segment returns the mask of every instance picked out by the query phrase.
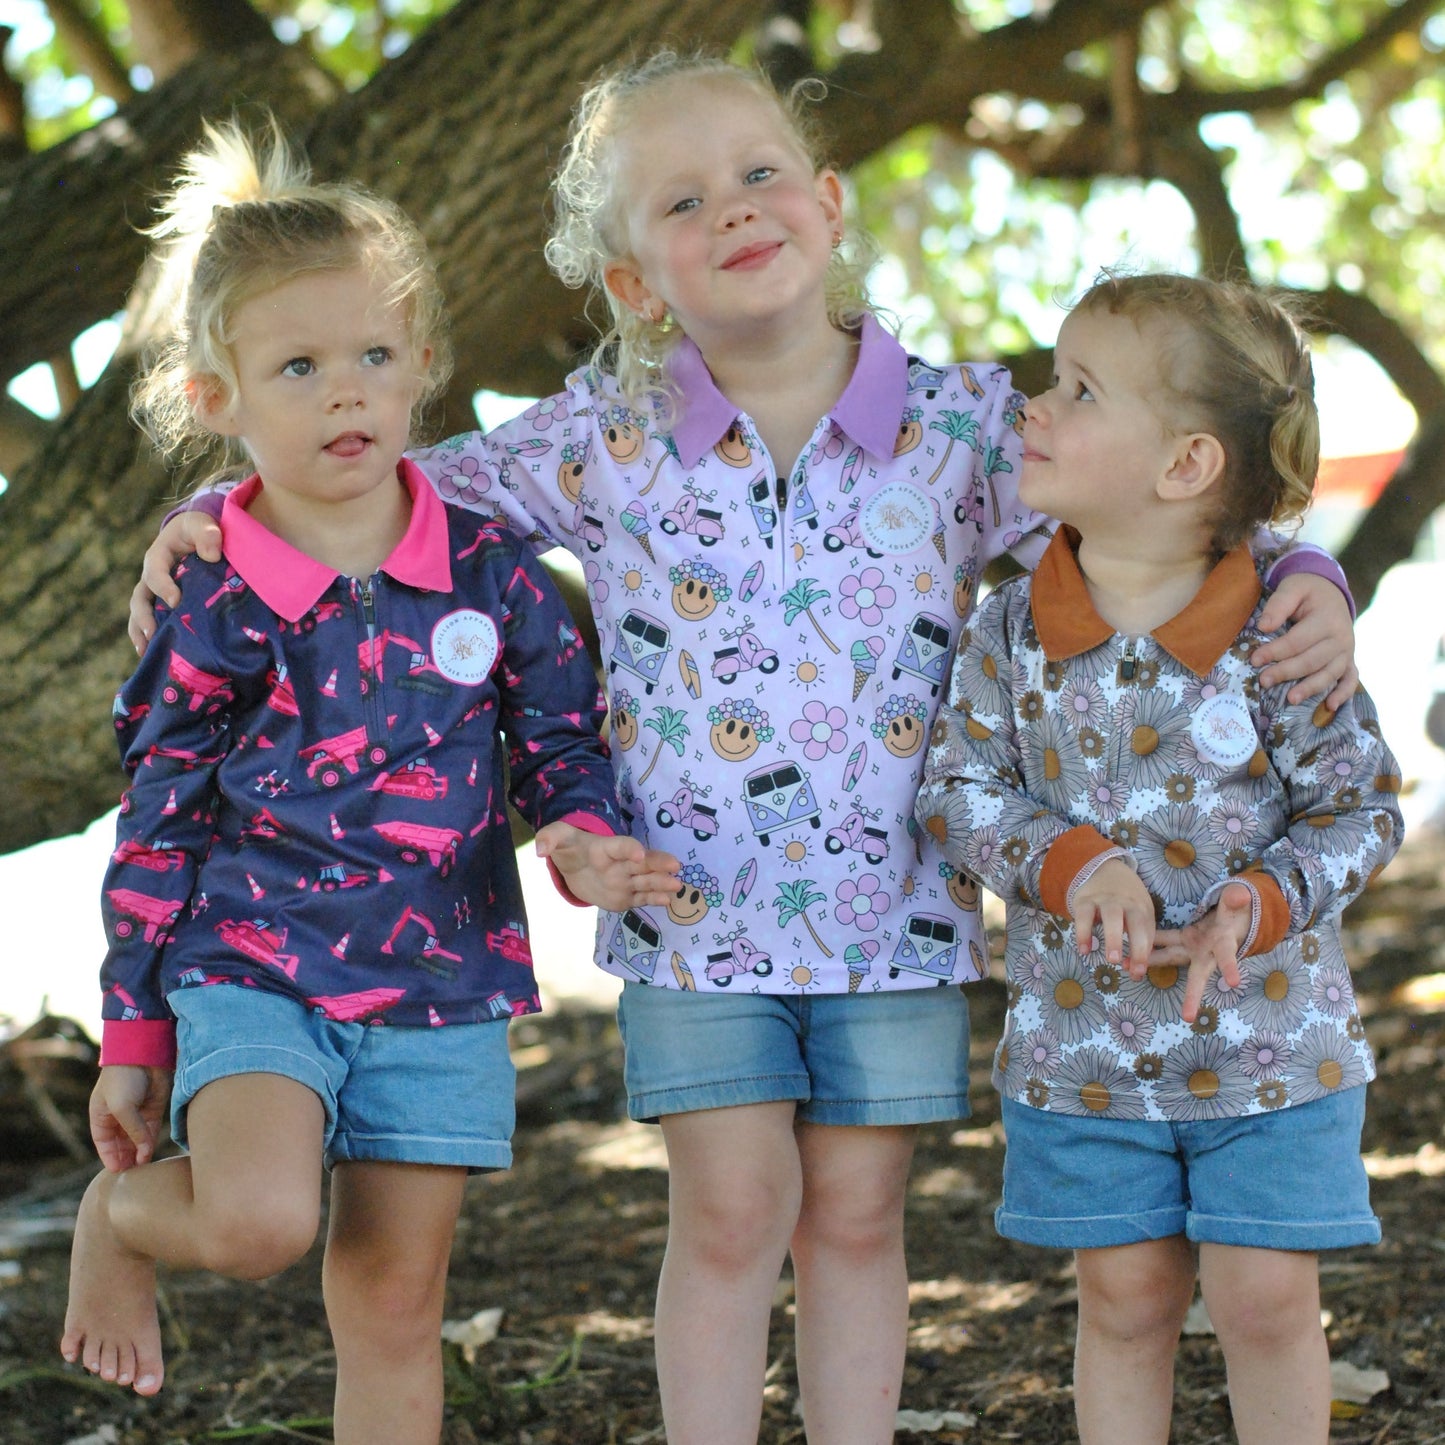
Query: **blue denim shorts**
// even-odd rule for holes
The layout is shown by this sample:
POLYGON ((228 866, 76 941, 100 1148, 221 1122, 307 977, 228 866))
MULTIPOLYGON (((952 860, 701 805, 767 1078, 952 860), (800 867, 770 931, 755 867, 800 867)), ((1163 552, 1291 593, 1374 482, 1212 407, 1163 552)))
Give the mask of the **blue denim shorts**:
POLYGON ((1006 1140, 1003 1199, 994 1217, 1000 1234, 1031 1244, 1080 1249, 1118 1246, 1186 1234, 1191 1241, 1268 1249, 1311 1252, 1380 1242, 1380 1225, 1370 1208, 1368 1179, 1359 1150, 1367 1090, 1362 1086, 1274 1112, 1222 1120, 1158 1122, 1064 1116, 1005 1099, 1002 1108, 1006 1140))
POLYGON ((960 987, 935 987, 877 993, 804 996, 698 994, 627 982, 619 998, 618 1019, 624 1045, 629 1115, 651 1123, 663 1115, 778 1101, 798 1101, 797 1118, 825 1125, 905 1125, 968 1117, 969 1028, 967 999, 960 987))
POLYGON ((515 1071, 508 1049, 506 1020, 428 1028, 367 1025, 335 1021, 287 996, 244 985, 218 984, 176 989, 166 1000, 177 1018, 178 1057, 171 1103, 173 1137, 184 1146, 187 1104, 205 1085, 236 1074, 267 1073, 293 1079, 315 1091, 325 1107, 325 1162, 363 1160, 458 1166, 477 1171, 509 1167, 515 1112, 515 1071))

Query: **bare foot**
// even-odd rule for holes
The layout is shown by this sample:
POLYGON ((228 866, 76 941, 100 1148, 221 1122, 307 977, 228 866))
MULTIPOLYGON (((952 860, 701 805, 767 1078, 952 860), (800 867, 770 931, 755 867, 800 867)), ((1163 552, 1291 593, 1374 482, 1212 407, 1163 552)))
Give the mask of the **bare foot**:
POLYGON ((109 1194, 120 1176, 102 1172, 86 1190, 79 1211, 72 1250, 67 1315, 59 1351, 68 1362, 80 1361, 88 1371, 118 1385, 132 1385, 136 1393, 146 1397, 160 1391, 164 1374, 160 1333, 156 1304, 155 1262, 125 1248, 112 1230, 108 1208, 109 1194))

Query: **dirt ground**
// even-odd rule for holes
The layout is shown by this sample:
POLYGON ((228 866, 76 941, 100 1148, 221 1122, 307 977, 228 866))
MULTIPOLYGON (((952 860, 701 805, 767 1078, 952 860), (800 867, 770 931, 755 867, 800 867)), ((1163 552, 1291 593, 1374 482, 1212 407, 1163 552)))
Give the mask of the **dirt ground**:
MULTIPOLYGON (((454 1254, 447 1316, 459 1322, 493 1306, 505 1311, 498 1336, 471 1353, 448 1345, 446 1445, 642 1445, 663 1440, 652 1366, 651 1301, 666 1234, 666 1180, 658 1131, 626 1123, 615 1026, 606 1014, 572 1009, 515 1027, 523 1100, 513 1170, 473 1180, 454 1254)), ((287 1274, 260 1287, 178 1274, 162 1280, 168 1380, 161 1398, 145 1403, 60 1364, 54 1348, 63 1314, 69 1225, 90 1167, 60 1154, 55 1133, 84 1126, 75 1102, 82 1094, 32 1067, 19 1095, 44 1116, 47 1097, 59 1112, 7 1148, 0 1173, 0 1437, 8 1445, 152 1445, 227 1441, 328 1441, 332 1362, 319 1295, 319 1250, 287 1274)), ((1445 1068, 1445 839, 1427 832, 1416 837, 1348 919, 1363 1010, 1382 1070, 1372 1089, 1365 1144, 1384 1244, 1325 1257, 1322 1274, 1332 1360, 1383 1374, 1389 1383, 1364 1404, 1336 1403, 1333 1445, 1420 1445, 1445 1441, 1445 1155, 1440 1104, 1445 1068)), ((912 1309, 900 1442, 1063 1441, 1073 1439, 1070 1383, 1075 1297, 1069 1256, 1003 1242, 991 1227, 1004 1150, 986 1064, 1002 1018, 1002 987, 992 982, 975 988, 974 1118, 964 1126, 925 1128, 919 1143, 908 1216, 912 1309)), ((1174 1440, 1181 1445, 1231 1441, 1221 1359, 1212 1336, 1188 1336, 1180 1348, 1174 1440)), ((804 1441, 796 1404, 790 1290, 782 1281, 774 1313, 762 1441, 774 1445, 804 1441)), ((62 1027, 48 1055, 84 1052, 62 1027)))

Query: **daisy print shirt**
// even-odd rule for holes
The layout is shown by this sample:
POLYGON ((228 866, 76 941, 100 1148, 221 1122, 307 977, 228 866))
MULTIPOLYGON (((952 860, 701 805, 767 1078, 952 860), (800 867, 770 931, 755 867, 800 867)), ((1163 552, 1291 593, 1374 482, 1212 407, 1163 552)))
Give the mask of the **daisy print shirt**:
POLYGON ((1250 556, 1237 550, 1217 565, 1190 606, 1149 636, 1118 635, 1094 610, 1074 555, 1075 535, 1062 528, 1034 576, 1007 582, 985 600, 960 642, 947 697, 931 739, 916 819, 952 862, 1006 902, 1008 1015, 993 1082, 1010 1099, 1055 1112, 1126 1119, 1201 1120, 1261 1113, 1361 1085, 1375 1074, 1340 939, 1339 914, 1400 845, 1399 768, 1380 735, 1375 709, 1363 690, 1334 715, 1315 701, 1290 705, 1286 685, 1262 689, 1248 655, 1267 638, 1256 629, 1262 594, 1250 556), (1099 952, 1077 953, 1068 896, 1102 860, 1126 854, 1153 898, 1162 927, 1182 927, 1207 913, 1231 879, 1250 886, 1255 906, 1237 990, 1215 977, 1193 1026, 1180 1019, 1186 972, 1157 966, 1137 983, 1099 952))

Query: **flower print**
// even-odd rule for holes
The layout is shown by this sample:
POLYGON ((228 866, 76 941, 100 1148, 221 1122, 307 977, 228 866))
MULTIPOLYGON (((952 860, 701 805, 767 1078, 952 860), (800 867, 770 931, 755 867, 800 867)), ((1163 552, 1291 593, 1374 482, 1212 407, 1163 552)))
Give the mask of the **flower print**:
POLYGON ((1000 1093, 1006 1097, 1015 1098, 1024 1086, 1027 1075, 1027 1063, 1022 1039, 1014 1023, 1010 1020, 995 1055, 993 1074, 994 1082, 1000 1093))
POLYGON ((1133 849, 1139 840, 1139 826, 1136 820, 1119 818, 1110 829, 1110 836, 1117 845, 1128 850, 1133 849))
POLYGON ((1107 962, 1095 964, 1092 976, 1096 990, 1103 995, 1109 996, 1118 992, 1123 979, 1123 970, 1117 965, 1107 962))
POLYGON ((1143 1082, 1155 1082, 1162 1076, 1163 1068, 1163 1061, 1160 1055, 1149 1052, 1138 1054, 1133 1065, 1133 1071, 1136 1078, 1143 1082))
POLYGON ((1149 966, 1143 979, 1126 978, 1121 984, 1118 996, 1121 1005, 1126 1003, 1139 1008, 1158 1023, 1177 1020, 1183 1003, 1186 981, 1186 971, 1180 967, 1162 964, 1149 966))
POLYGON ((1093 988, 1088 964, 1072 951, 1060 951, 1045 957, 1042 973, 1040 998, 1045 1022, 1064 1044, 1077 1044, 1088 1038, 1106 1022, 1106 1011, 1102 1000, 1093 988))
POLYGON ((1217 1033, 1219 1025, 1219 1019, 1218 1010, 1201 1003, 1194 1020, 1190 1025, 1191 1032, 1201 1035, 1217 1033))
POLYGON ((967 870, 977 876, 988 876, 993 868, 997 868, 1001 855, 1001 840, 997 827, 988 826, 976 828, 965 834, 963 840, 963 862, 967 870))
POLYGON ((1367 765, 1366 756, 1353 740, 1345 739, 1333 743, 1321 750, 1316 760, 1316 777, 1325 789, 1330 790, 1348 785, 1358 779, 1367 765))
POLYGON ((891 895, 881 890, 879 877, 871 873, 865 873, 858 880, 844 879, 836 890, 837 903, 833 914, 839 923, 853 926, 865 932, 872 932, 878 927, 879 917, 891 907, 891 895))
POLYGON ((1290 1034, 1302 1024, 1309 1003, 1308 970, 1300 959, 1274 951, 1268 954, 1249 956, 1239 961, 1244 990, 1237 1007, 1238 1016, 1254 1029, 1290 1034))
POLYGON ((925 829, 941 847, 967 848, 972 819, 972 812, 966 791, 946 785, 942 788, 929 789, 927 793, 929 815, 924 821, 925 829))
POLYGON ((1161 1076, 1155 1086, 1154 1098, 1170 1119, 1201 1120, 1236 1117, 1246 1111, 1253 1093, 1252 1084, 1239 1065, 1236 1049, 1219 1035, 1191 1037, 1173 1048, 1164 1056, 1161 1076))
POLYGON ((1094 728, 1086 727, 1080 730, 1078 742, 1081 754, 1087 759, 1094 760, 1101 759, 1104 755, 1106 745, 1104 736, 1094 728))
POLYGON ((1231 988, 1225 981, 1221 973, 1216 972, 1207 981, 1202 998, 1203 1004, 1216 1014, 1229 1010, 1236 1009, 1243 994, 1243 980, 1238 987, 1231 988))
POLYGON ((1196 780, 1187 774, 1175 773, 1165 780, 1163 790, 1169 802, 1179 804, 1185 804, 1193 801, 1196 790, 1196 780))
POLYGON ((1355 1001, 1349 970, 1342 964, 1328 964, 1315 969, 1311 987, 1311 1001, 1320 1012, 1334 1019, 1346 1019, 1355 1012, 1355 1001))
POLYGON ((1160 671, 1157 659, 1145 657, 1137 660, 1133 679, 1134 685, 1141 689, 1151 689, 1155 687, 1159 679, 1160 671))
POLYGON ((1059 709, 1062 716, 1078 730, 1087 727, 1096 728, 1105 721, 1106 711, 1102 690, 1091 676, 1068 680, 1059 691, 1059 709))
POLYGON ((1202 704, 1223 693, 1229 691, 1229 675, 1224 669, 1216 667, 1203 677, 1190 673, 1185 677, 1181 701, 1183 705, 1192 712, 1197 710, 1202 704))
POLYGON ((442 498, 470 503, 477 501, 490 489, 491 478, 477 458, 467 455, 455 463, 449 462, 442 467, 437 479, 437 489, 442 498))
POLYGON ((975 636, 966 648, 961 641, 953 676, 954 706, 960 706, 959 699, 966 699, 975 710, 990 716, 1001 717, 1009 711, 1012 671, 1008 654, 1000 643, 997 652, 985 646, 982 639, 975 636))
POLYGON ((1006 969, 1009 979, 1018 985, 1024 993, 1037 998, 1042 995, 1046 955, 1034 949, 1011 951, 1006 954, 1006 969))
POLYGON ((1353 1014, 1346 1022, 1346 1036, 1354 1042, 1362 1042, 1366 1037, 1363 1024, 1358 1014, 1353 1014))
POLYGON ((1017 705, 1018 716, 1025 723, 1034 723, 1043 718, 1045 711, 1045 702, 1042 694, 1036 690, 1031 689, 1023 694, 1017 705))
POLYGON ((1030 780, 1032 794, 1049 808, 1060 814, 1070 813, 1075 797, 1085 790, 1090 780, 1089 769, 1077 752, 1074 736, 1065 723, 1052 716, 1045 716, 1019 734, 1019 743, 1026 773, 1030 780))
POLYGON ((1067 679, 1067 664, 1062 660, 1055 660, 1045 659, 1043 667, 1043 684, 1047 692, 1058 692, 1067 679))
POLYGON ((1191 903, 1200 898, 1223 872, 1223 851, 1210 835, 1205 818, 1191 805, 1171 805, 1141 820, 1138 840, 1134 853, 1140 878, 1151 893, 1168 905, 1191 903))
POLYGON ((1025 1093, 1025 1101, 1029 1106, 1037 1108, 1045 1108, 1049 1105, 1050 1091, 1048 1084, 1041 1079, 1031 1077, 1027 1081, 1025 1093))
POLYGON ((609 584, 603 576, 599 565, 595 560, 589 559, 583 565, 584 581, 592 598, 598 603, 605 602, 609 594, 609 584))
POLYGON ((1123 1002, 1109 1012, 1108 1026, 1110 1037, 1115 1047, 1123 1053, 1136 1054, 1147 1048, 1155 1033, 1157 1023, 1146 1012, 1131 1003, 1123 1002))
POLYGON ((800 743, 805 757, 815 762, 846 748, 848 741, 846 732, 847 716, 842 708, 827 706, 819 700, 811 700, 804 705, 801 718, 794 721, 790 726, 789 735, 795 742, 800 743))
POLYGON ((1050 917, 1040 929, 1038 940, 1045 950, 1052 950, 1063 947, 1065 943, 1064 934, 1055 921, 1050 917))
POLYGON ((893 606, 896 599, 895 590, 884 582, 884 575, 880 569, 869 566, 855 576, 851 574, 843 578, 839 585, 840 599, 837 610, 848 620, 858 619, 871 628, 880 624, 886 611, 893 606))
POLYGON ((1293 1059, 1286 1075, 1292 1097, 1298 1104, 1318 1099, 1366 1083, 1366 1071, 1357 1046, 1341 1036, 1331 1024, 1316 1024, 1307 1029, 1295 1043, 1293 1059))
POLYGON ((1090 779, 1085 788, 1085 799, 1088 809, 1099 822, 1106 824, 1114 823, 1128 799, 1128 791, 1105 777, 1090 779))
POLYGON ((548 429, 556 418, 562 416, 565 411, 565 397, 549 396, 539 400, 525 410, 522 415, 525 419, 530 420, 534 429, 540 432, 548 429))
POLYGON ((1220 846, 1229 850, 1246 848, 1254 836, 1257 826, 1256 812, 1243 803, 1232 800, 1220 803, 1208 813, 1208 824, 1211 835, 1220 846))
POLYGON ((1188 737, 1190 722, 1189 717, 1165 689, 1153 689, 1138 693, 1120 763, 1133 785, 1149 788, 1160 787, 1171 774, 1182 771, 1181 746, 1188 737))
POLYGON ((1062 1051, 1059 1038, 1047 1027, 1031 1031, 1019 1041, 1018 1050, 1021 1063, 1029 1076, 1036 1077, 1050 1074, 1056 1070, 1062 1058, 1062 1051))
POLYGON ((1288 1101, 1288 1090, 1284 1081, 1279 1079, 1266 1079, 1255 1084, 1255 1098, 1262 1110, 1269 1111, 1284 1107, 1288 1101))
POLYGON ((1026 838, 1015 835, 1006 839, 1003 844, 1002 853, 1005 862, 1012 867, 1020 867, 1026 860, 1029 854, 1029 845, 1026 838))
POLYGON ((1063 1060, 1052 1078, 1051 1109, 1066 1115, 1135 1119, 1143 1118, 1147 1107, 1134 1077, 1103 1048, 1087 1047, 1078 1050, 1063 1060))
POLYGON ((1248 1076, 1257 1080, 1278 1078, 1288 1067, 1294 1051, 1284 1035, 1271 1031, 1263 1030, 1252 1034, 1240 1045, 1238 1058, 1241 1067, 1248 1076))

